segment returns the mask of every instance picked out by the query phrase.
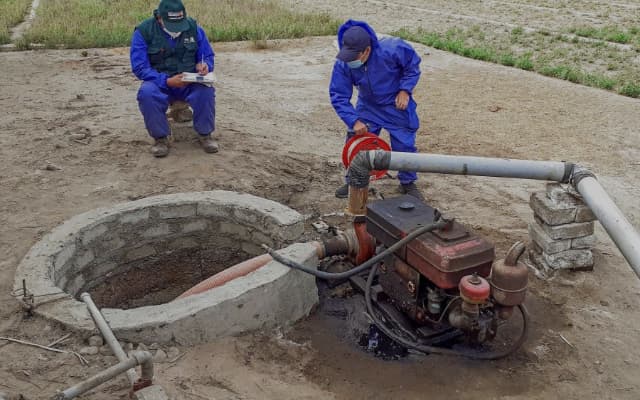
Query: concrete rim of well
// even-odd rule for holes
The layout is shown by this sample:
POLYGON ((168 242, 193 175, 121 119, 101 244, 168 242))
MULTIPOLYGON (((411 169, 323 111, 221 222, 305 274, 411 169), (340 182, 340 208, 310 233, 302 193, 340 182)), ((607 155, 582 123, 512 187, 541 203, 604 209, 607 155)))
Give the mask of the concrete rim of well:
MULTIPOLYGON (((141 307, 126 310, 106 308, 101 310, 119 339, 139 342, 152 336, 154 342, 174 341, 184 344, 192 344, 211 340, 217 337, 290 323, 308 315, 319 299, 314 277, 273 262, 245 276, 232 280, 223 286, 224 290, 217 289, 159 305, 141 307)), ((83 234, 107 222, 112 222, 123 215, 160 207, 193 205, 196 217, 224 217, 230 215, 242 218, 238 210, 249 210, 253 216, 247 223, 254 223, 257 217, 267 230, 272 228, 278 245, 282 246, 294 243, 304 232, 304 219, 301 214, 279 203, 251 195, 227 191, 217 191, 184 193, 155 196, 90 211, 74 216, 55 228, 32 247, 17 267, 14 283, 14 294, 21 298, 23 279, 26 280, 28 292, 34 296, 36 314, 75 330, 89 332, 94 330, 94 325, 84 303, 75 299, 73 295, 58 287, 54 279, 56 265, 72 256, 83 234)), ((282 254, 310 267, 317 267, 315 248, 312 244, 296 243, 280 250, 282 254)))

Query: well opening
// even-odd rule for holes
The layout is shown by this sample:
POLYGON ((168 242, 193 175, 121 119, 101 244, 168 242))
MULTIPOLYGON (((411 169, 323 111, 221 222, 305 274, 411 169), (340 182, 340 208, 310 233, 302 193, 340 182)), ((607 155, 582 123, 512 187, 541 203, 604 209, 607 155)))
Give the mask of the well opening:
POLYGON ((257 204, 230 204, 226 207, 220 204, 215 205, 205 202, 191 202, 179 197, 174 203, 170 200, 152 204, 144 204, 139 209, 114 212, 78 231, 76 240, 61 250, 54 262, 54 283, 77 299, 82 292, 89 292, 99 307, 126 309, 167 303, 203 280, 239 262, 263 253, 260 245, 264 243, 270 246, 283 246, 289 229, 295 229, 289 224, 279 224, 257 204))
POLYGON ((297 212, 281 204, 251 195, 225 191, 212 191, 158 196, 83 213, 67 220, 33 246, 17 268, 14 284, 16 292, 21 291, 23 280, 34 300, 34 312, 74 329, 92 331, 96 328, 84 304, 77 299, 84 290, 90 292, 114 331, 123 340, 144 341, 151 337, 157 342, 201 343, 222 336, 290 323, 307 315, 319 301, 314 277, 272 261, 255 271, 228 281, 215 289, 180 299, 175 298, 199 282, 237 263, 264 253, 260 245, 264 243, 281 251, 286 256, 309 266, 316 266, 317 260, 315 245, 296 242, 304 233, 304 218, 297 212))
POLYGON ((171 301, 198 283, 227 268, 251 257, 251 255, 239 249, 225 248, 208 248, 208 243, 203 243, 198 247, 173 250, 130 263, 121 263, 122 271, 119 273, 115 272, 103 281, 93 285, 89 283, 79 292, 89 292, 97 305, 101 307, 128 309, 151 305, 163 304, 171 301))

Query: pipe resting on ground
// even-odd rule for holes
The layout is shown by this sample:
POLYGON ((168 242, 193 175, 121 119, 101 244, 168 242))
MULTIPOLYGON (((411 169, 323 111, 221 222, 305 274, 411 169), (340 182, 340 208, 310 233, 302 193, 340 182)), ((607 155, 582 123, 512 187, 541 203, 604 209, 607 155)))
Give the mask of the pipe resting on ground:
MULTIPOLYGON (((129 359, 128 358, 107 322, 93 301, 89 293, 83 292, 80 297, 82 301, 86 304, 96 326, 99 330, 105 341, 119 361, 123 362, 129 359)), ((130 383, 133 387, 138 381, 138 377, 135 369, 131 368, 126 372, 130 383)))
POLYGON ((360 215, 364 212, 367 199, 367 188, 369 184, 369 174, 371 170, 404 170, 448 174, 530 179, 571 183, 582 196, 636 274, 640 279, 640 235, 604 190, 593 173, 583 167, 568 162, 538 161, 477 157, 440 155, 436 154, 391 152, 380 150, 359 152, 349 166, 349 208, 352 213, 360 215))
POLYGON ((67 400, 72 399, 96 387, 133 368, 138 365, 141 365, 141 371, 142 379, 150 381, 153 377, 153 366, 151 353, 144 351, 131 352, 131 358, 128 358, 89 378, 57 394, 53 399, 56 400, 67 400))

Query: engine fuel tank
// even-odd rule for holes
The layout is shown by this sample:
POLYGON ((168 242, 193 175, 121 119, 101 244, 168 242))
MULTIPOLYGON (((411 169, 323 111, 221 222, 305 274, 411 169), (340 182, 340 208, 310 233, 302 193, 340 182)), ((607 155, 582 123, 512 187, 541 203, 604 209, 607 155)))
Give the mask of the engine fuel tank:
MULTIPOLYGON (((452 289, 457 287, 460 280, 463 276, 475 273, 483 277, 489 276, 495 255, 494 245, 455 221, 445 229, 425 233, 401 248, 395 253, 400 259, 426 277, 441 289, 452 289)), ((418 227, 433 223, 440 212, 412 196, 404 196, 372 202, 367 205, 366 222, 367 231, 380 243, 389 247, 418 227)))

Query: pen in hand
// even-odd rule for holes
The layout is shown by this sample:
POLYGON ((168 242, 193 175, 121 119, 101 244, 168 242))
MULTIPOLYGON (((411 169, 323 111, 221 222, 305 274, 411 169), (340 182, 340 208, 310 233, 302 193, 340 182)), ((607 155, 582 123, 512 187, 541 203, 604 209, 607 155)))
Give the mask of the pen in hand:
POLYGON ((199 74, 202 75, 206 75, 206 74, 208 71, 208 66, 209 65, 205 64, 204 57, 204 53, 202 53, 201 56, 201 62, 199 68, 197 68, 199 74))

